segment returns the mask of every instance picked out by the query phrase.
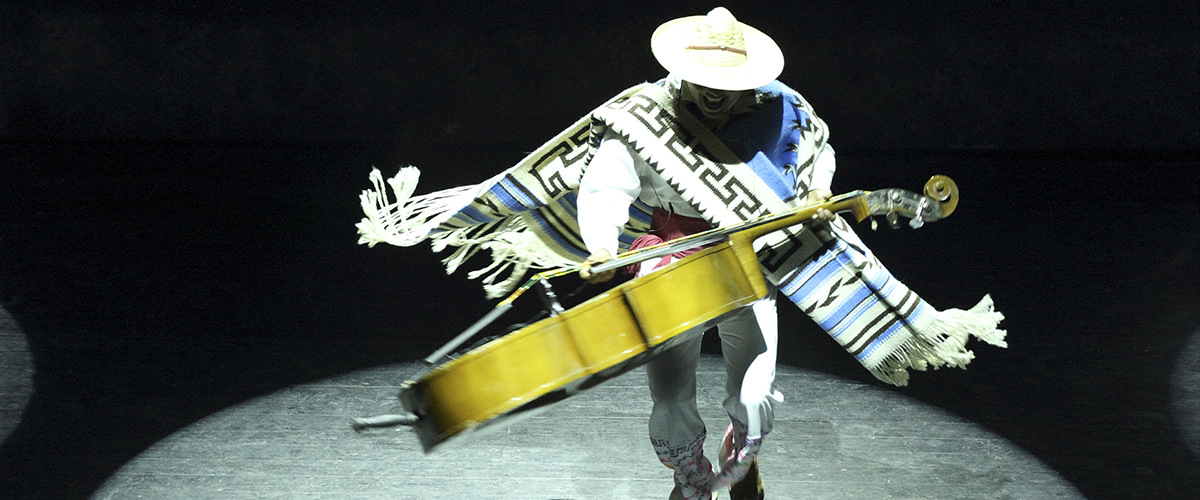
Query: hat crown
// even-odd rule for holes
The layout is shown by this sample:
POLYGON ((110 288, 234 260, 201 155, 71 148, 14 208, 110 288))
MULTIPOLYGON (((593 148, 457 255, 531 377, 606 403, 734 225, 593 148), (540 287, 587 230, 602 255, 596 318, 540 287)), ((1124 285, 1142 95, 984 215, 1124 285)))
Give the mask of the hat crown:
POLYGON ((698 23, 687 48, 688 55, 698 63, 718 67, 733 67, 743 64, 747 61, 746 44, 741 25, 728 10, 722 7, 718 7, 709 12, 705 17, 703 22, 698 23))
POLYGON ((757 88, 770 83, 781 72, 783 65, 782 53, 771 38, 753 27, 737 21, 727 9, 719 7, 702 16, 690 16, 669 21, 657 27, 651 39, 651 48, 657 60, 670 72, 681 79, 710 88, 724 90, 745 90, 757 88))

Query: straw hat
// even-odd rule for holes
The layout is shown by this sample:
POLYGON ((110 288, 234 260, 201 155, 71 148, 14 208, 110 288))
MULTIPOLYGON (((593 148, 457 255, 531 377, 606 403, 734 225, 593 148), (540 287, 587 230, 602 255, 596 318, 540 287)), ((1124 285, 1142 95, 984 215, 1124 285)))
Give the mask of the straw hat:
POLYGON ((684 80, 715 89, 726 90, 746 90, 760 87, 773 81, 783 70, 783 57, 779 48, 770 37, 752 27, 737 21, 727 9, 718 6, 705 16, 694 16, 677 19, 662 24, 653 34, 651 42, 652 52, 663 67, 684 80))

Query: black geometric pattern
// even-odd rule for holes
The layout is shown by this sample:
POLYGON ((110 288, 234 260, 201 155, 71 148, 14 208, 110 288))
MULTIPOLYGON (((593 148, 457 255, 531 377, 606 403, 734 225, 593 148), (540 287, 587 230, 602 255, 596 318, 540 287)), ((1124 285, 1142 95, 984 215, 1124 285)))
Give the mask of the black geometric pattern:
MULTIPOLYGON (((625 131, 623 135, 634 150, 642 154, 645 150, 645 142, 652 140, 662 145, 664 150, 672 154, 671 163, 687 167, 712 195, 733 212, 741 221, 768 214, 763 201, 725 164, 714 160, 714 154, 700 142, 696 135, 683 126, 667 111, 651 98, 642 94, 638 94, 623 102, 614 104, 611 108, 622 109, 642 125, 636 136, 625 131)), ((649 164, 658 172, 664 173, 662 159, 647 158, 649 164)), ((689 194, 682 191, 679 185, 671 185, 685 197, 689 194)), ((669 182, 673 176, 663 175, 669 182)))

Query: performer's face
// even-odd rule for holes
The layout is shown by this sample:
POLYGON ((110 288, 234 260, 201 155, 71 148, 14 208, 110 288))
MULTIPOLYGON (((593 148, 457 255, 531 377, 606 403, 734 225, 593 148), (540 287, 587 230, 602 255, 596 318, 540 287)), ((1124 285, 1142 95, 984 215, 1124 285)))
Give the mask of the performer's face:
POLYGON ((733 105, 741 95, 742 91, 731 91, 714 89, 683 80, 681 92, 681 99, 694 103, 705 117, 712 118, 728 114, 733 105))

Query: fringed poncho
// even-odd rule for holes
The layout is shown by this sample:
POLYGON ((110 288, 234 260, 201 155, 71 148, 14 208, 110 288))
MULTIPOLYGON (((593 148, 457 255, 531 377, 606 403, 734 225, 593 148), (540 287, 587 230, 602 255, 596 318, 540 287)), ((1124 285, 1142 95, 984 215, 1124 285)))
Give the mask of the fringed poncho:
MULTIPOLYGON (((714 226, 723 226, 794 207, 806 198, 815 157, 825 145, 827 129, 801 96, 777 81, 755 91, 756 107, 716 135, 689 113, 679 109, 670 86, 646 84, 626 90, 581 119, 515 165, 483 183, 413 196, 420 172, 408 166, 386 182, 377 169, 370 175, 375 187, 360 196, 366 217, 358 224, 360 243, 410 246, 428 240, 436 251, 456 247, 444 261, 450 273, 479 250, 491 250, 492 265, 468 274, 473 279, 481 277, 489 297, 500 297, 515 287, 531 268, 551 268, 583 262, 587 255, 575 218, 575 190, 601 138, 610 131, 621 135, 625 142, 714 226)), ((970 310, 936 310, 889 273, 842 219, 823 227, 796 226, 763 236, 754 244, 765 276, 876 377, 897 386, 907 384, 909 368, 965 367, 974 356, 965 346, 971 336, 1004 348, 1004 331, 996 328, 1003 318, 987 296, 970 310)), ((623 248, 648 230, 650 208, 635 201, 620 239, 623 248)))

